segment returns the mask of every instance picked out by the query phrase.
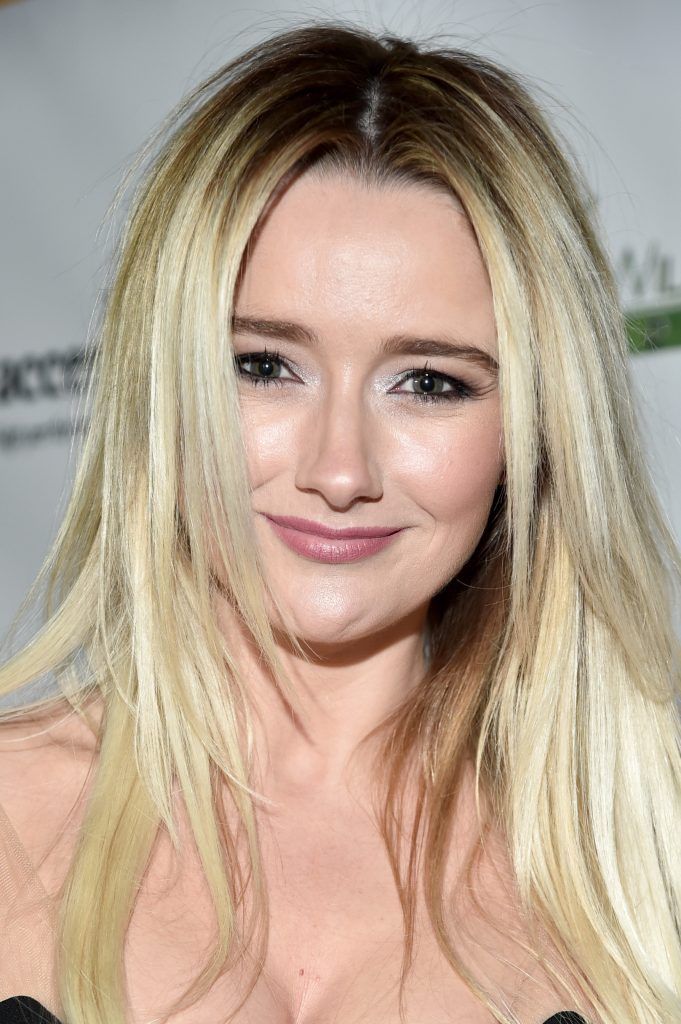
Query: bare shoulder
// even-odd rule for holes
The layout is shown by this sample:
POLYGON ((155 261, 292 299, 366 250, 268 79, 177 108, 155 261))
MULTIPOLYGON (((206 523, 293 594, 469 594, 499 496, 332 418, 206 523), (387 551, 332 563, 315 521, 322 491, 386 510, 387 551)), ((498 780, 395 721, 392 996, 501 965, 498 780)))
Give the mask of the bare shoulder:
MULTIPOLYGON (((96 736, 65 700, 45 711, 17 719, 0 722, 0 805, 33 865, 45 867, 44 881, 51 882, 50 865, 63 865, 66 848, 71 846, 78 825, 96 750, 96 736)), ((102 710, 94 706, 87 714, 96 725, 102 710)))

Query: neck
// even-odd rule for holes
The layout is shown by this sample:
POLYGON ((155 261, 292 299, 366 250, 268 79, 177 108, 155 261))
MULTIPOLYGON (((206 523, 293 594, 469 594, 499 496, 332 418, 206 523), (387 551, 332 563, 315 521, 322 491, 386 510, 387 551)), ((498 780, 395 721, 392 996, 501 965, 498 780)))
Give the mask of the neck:
POLYGON ((247 686, 256 725, 256 759, 266 788, 291 791, 315 785, 333 789, 345 783, 349 769, 370 770, 372 745, 361 742, 405 699, 422 678, 425 670, 423 643, 425 608, 379 633, 342 643, 303 643, 310 660, 301 659, 286 636, 275 630, 276 648, 295 693, 297 708, 292 706, 260 661, 259 653, 241 621, 224 597, 220 597, 217 611, 220 628, 229 639, 247 686))

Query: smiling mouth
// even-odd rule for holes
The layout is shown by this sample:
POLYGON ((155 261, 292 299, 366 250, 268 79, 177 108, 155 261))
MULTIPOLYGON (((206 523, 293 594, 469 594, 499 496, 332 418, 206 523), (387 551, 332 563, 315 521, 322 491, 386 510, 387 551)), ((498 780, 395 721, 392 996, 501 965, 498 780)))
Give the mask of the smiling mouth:
POLYGON ((272 517, 265 515, 274 533, 288 548, 304 558, 319 562, 340 564, 358 561, 377 554, 391 544, 402 531, 400 527, 387 533, 369 529, 362 529, 359 536, 354 528, 344 531, 332 531, 333 537, 311 532, 288 525, 293 517, 285 517, 288 522, 282 522, 282 517, 272 517))
POLYGON ((361 527, 333 528, 314 521, 292 516, 276 516, 268 514, 264 514, 270 520, 283 526, 305 533, 331 539, 343 540, 348 539, 385 537, 397 532, 402 528, 398 527, 361 527))

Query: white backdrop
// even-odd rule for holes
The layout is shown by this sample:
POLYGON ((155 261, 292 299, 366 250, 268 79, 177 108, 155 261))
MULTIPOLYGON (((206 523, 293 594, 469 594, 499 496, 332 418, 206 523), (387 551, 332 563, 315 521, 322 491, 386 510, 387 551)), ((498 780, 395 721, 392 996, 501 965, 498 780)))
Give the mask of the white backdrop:
POLYGON ((579 156, 597 199, 626 309, 650 314, 659 349, 631 356, 647 451, 660 495, 676 535, 681 539, 681 216, 678 187, 681 158, 678 99, 681 94, 681 4, 674 0, 564 0, 526 5, 513 0, 440 2, 292 5, 267 4, 246 8, 225 0, 23 0, 0 2, 0 515, 0 638, 38 569, 61 516, 71 482, 70 437, 75 418, 79 358, 107 258, 109 241, 98 229, 124 169, 152 129, 188 89, 237 52, 275 30, 305 18, 336 16, 399 34, 445 38, 449 45, 466 45, 497 58, 525 76, 532 87, 549 91, 545 104, 553 122, 579 156))

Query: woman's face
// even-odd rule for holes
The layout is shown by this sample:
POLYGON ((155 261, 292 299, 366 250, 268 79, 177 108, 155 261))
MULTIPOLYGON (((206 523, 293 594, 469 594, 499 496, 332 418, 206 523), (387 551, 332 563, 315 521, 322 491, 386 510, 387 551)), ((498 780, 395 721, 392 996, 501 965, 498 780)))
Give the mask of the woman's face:
POLYGON ((503 468, 500 404, 495 373, 496 343, 491 288, 472 229, 455 198, 420 186, 364 187, 348 177, 318 178, 309 173, 294 180, 273 205, 255 237, 235 302, 234 342, 250 478, 255 535, 263 556, 268 583, 289 613, 298 636, 312 644, 345 643, 424 618, 431 597, 460 570, 479 542, 503 468), (298 517, 331 529, 370 528, 395 531, 390 539, 334 541, 275 524, 269 517, 298 517))

